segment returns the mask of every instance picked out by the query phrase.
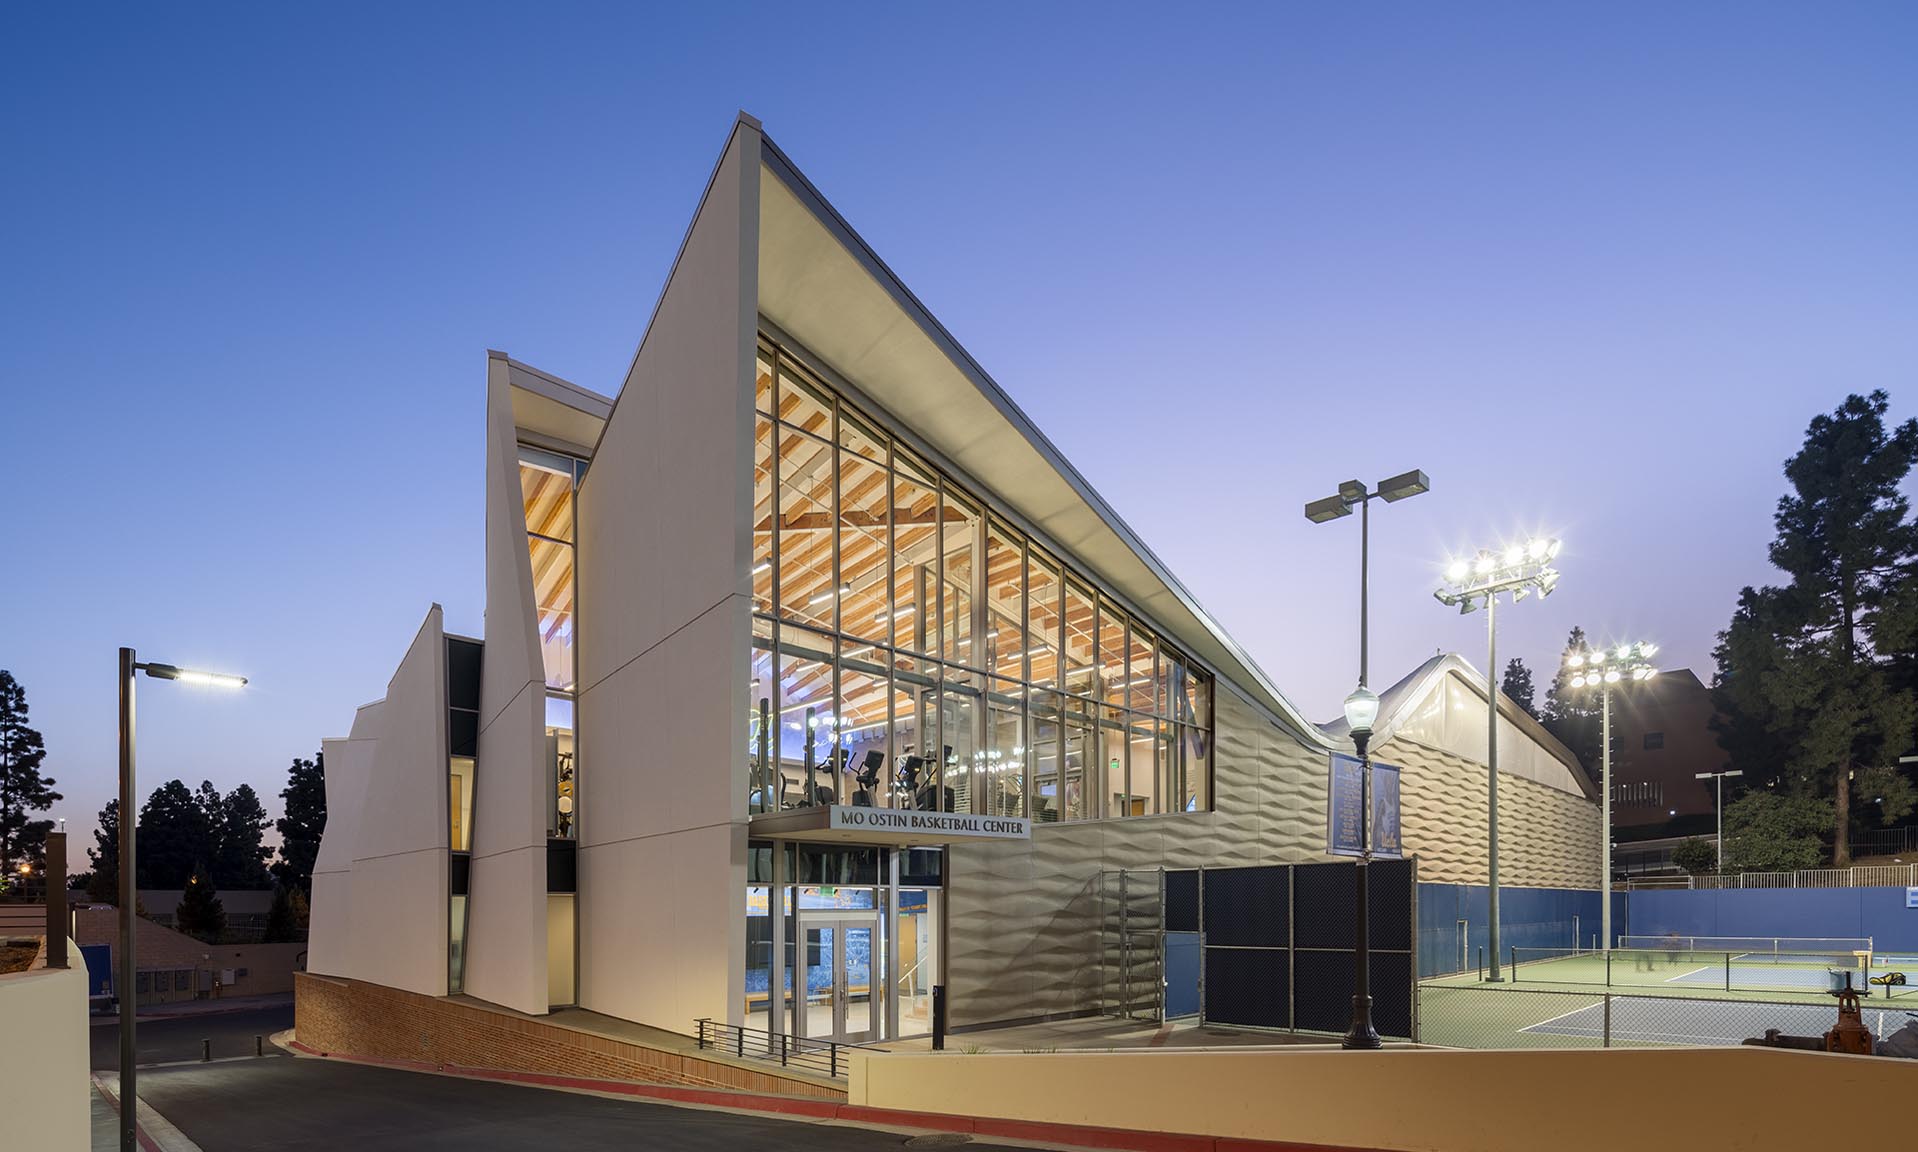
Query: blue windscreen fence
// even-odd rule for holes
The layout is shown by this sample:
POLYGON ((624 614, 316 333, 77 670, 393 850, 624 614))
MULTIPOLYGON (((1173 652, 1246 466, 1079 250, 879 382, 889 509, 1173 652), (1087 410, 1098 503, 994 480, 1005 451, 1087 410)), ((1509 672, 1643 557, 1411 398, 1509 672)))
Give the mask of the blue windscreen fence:
MULTIPOLYGON (((1489 891, 1486 885, 1420 883, 1417 897, 1419 977, 1426 978, 1476 969, 1489 942, 1489 891)), ((1596 948, 1601 928, 1601 894, 1594 890, 1512 887, 1500 886, 1500 948, 1503 953, 1511 948, 1596 948)), ((1614 935, 1626 932, 1624 893, 1614 892, 1614 935)))
POLYGON ((1645 936, 1726 937, 1870 938, 1877 954, 1918 957, 1918 907, 1908 907, 1907 888, 1871 888, 1678 890, 1642 890, 1631 893, 1632 933, 1645 936))

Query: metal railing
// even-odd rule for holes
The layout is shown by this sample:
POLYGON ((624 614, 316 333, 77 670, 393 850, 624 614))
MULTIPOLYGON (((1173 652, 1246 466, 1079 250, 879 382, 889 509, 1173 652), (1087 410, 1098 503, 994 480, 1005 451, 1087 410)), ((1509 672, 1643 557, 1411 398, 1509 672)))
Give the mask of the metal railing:
POLYGON ((1785 872, 1752 872, 1718 875, 1650 877, 1626 881, 1627 890, 1655 890, 1688 889, 1703 890, 1748 889, 1887 887, 1918 887, 1918 864, 1894 864, 1856 866, 1843 869, 1813 869, 1785 872))
POLYGON ((696 1022, 697 1048, 743 1059, 763 1060, 793 1069, 837 1079, 846 1078, 849 1067, 848 1053, 854 1050, 885 1051, 881 1046, 800 1037, 737 1026, 701 1017, 696 1022))

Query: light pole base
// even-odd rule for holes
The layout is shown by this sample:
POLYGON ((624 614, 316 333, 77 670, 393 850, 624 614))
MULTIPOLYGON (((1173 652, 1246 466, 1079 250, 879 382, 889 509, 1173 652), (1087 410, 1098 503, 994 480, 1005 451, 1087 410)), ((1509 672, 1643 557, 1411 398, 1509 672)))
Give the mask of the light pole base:
POLYGON ((1350 1050, 1375 1050, 1382 1047, 1382 1042, 1372 1023, 1372 1001, 1370 996, 1354 996, 1352 1003, 1352 1024, 1340 1043, 1342 1048, 1350 1050))

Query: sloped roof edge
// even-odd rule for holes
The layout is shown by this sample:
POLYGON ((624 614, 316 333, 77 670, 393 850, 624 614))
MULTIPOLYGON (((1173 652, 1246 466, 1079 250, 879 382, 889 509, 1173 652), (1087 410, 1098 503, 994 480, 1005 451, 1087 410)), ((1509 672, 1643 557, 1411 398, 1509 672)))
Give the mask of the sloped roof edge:
POLYGON ((1225 658, 1216 671, 1233 682, 1239 694, 1277 723, 1308 743, 1329 748, 1336 744, 1292 703, 1235 639, 1230 636, 1020 408, 840 214, 769 135, 761 135, 761 162, 827 230, 925 335, 1101 521, 1139 560, 1201 627, 1225 658))
MULTIPOLYGON (((1456 653, 1442 653, 1432 657, 1380 694, 1380 714, 1371 739, 1374 746, 1385 744, 1449 677, 1456 677, 1482 701, 1487 695, 1487 680, 1467 659, 1456 653)), ((1588 799, 1598 799, 1598 788, 1575 754, 1534 718, 1501 692, 1498 697, 1499 713, 1568 767, 1588 799)), ((1348 725, 1342 717, 1318 726, 1327 739, 1340 744, 1350 742, 1348 725)))

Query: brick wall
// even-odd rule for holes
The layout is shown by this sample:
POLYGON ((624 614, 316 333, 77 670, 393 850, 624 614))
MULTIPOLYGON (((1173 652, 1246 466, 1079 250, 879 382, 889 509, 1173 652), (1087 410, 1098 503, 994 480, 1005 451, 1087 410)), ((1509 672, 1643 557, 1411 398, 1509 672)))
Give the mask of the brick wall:
POLYGON ((470 1001, 433 997, 363 982, 300 972, 295 978, 295 1031, 298 1042, 321 1052, 378 1059, 653 1083, 732 1088, 749 1091, 845 1100, 844 1087, 781 1074, 778 1069, 749 1061, 731 1062, 698 1050, 691 1039, 663 1035, 658 1047, 580 1031, 470 1001))
MULTIPOLYGON (((222 997, 277 994, 293 991, 293 977, 309 945, 302 943, 212 945, 143 918, 136 918, 136 964, 144 972, 192 970, 197 975, 189 981, 190 990, 175 990, 172 978, 165 993, 151 993, 141 998, 141 1003, 194 998, 198 993, 198 972, 211 971, 216 978, 231 969, 236 979, 219 990, 222 997), (244 968, 246 976, 237 975, 244 968)), ((81 945, 106 944, 118 949, 118 910, 111 908, 89 908, 75 911, 75 939, 81 945)), ((117 953, 113 962, 117 972, 117 953)))

